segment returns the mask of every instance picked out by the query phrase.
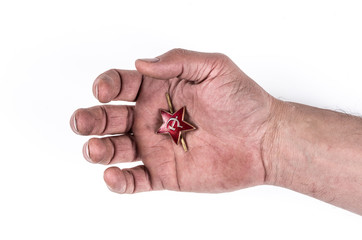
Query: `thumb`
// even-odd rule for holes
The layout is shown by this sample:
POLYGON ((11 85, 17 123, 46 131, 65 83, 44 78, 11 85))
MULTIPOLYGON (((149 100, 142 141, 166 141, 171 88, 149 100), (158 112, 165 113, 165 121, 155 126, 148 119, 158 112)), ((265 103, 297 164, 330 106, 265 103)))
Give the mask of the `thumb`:
POLYGON ((217 53, 205 53, 197 52, 181 49, 173 49, 156 58, 148 59, 138 59, 135 64, 138 71, 142 74, 155 78, 167 80, 175 77, 197 82, 200 82, 208 78, 217 76, 225 67, 226 60, 232 62, 225 55, 217 53))

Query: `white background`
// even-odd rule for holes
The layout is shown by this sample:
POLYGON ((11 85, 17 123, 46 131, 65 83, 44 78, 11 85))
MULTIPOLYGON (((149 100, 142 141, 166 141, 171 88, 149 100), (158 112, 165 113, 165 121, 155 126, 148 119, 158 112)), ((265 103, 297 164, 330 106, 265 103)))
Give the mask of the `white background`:
MULTIPOLYGON (((193 0, 173 1, 34 1, 0 1, 0 135, 0 239, 297 239, 362 239, 362 217, 319 201, 288 190, 269 186, 261 186, 224 194, 179 193, 166 191, 128 195, 119 195, 109 192, 103 181, 104 166, 90 164, 83 159, 80 149, 87 138, 74 135, 69 128, 69 118, 75 109, 98 104, 91 92, 92 82, 98 74, 110 68, 134 69, 134 60, 138 58, 154 57, 176 47, 209 52, 221 52, 227 54, 250 76, 267 91, 278 98, 361 115, 362 47, 362 8, 357 1, 200 1, 193 0)), ((128 167, 133 164, 124 164, 119 167, 128 167)))

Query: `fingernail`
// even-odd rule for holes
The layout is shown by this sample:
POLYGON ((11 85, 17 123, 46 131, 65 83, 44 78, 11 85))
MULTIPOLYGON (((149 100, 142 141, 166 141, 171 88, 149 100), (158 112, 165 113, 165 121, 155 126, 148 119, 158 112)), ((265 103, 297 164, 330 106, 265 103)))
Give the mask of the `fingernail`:
POLYGON ((87 161, 92 163, 89 152, 89 146, 88 141, 84 144, 83 149, 83 155, 84 157, 87 161))
POLYGON ((145 58, 141 59, 138 60, 151 63, 155 63, 159 61, 161 59, 157 58, 145 58))
POLYGON ((73 128, 72 128, 75 133, 79 134, 78 128, 77 127, 77 123, 75 115, 75 112, 72 117, 73 121, 72 122, 73 128))
POLYGON ((115 190, 111 188, 107 183, 106 185, 107 187, 110 191, 115 192, 115 190))
POLYGON ((97 100, 98 98, 98 92, 99 94, 98 89, 98 85, 96 85, 95 88, 95 96, 97 100))

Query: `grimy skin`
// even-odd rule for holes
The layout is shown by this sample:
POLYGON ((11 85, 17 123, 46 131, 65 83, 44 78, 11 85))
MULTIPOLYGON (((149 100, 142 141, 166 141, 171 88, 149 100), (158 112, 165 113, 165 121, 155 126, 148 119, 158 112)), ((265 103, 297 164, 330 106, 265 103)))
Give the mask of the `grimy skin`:
POLYGON ((266 92, 244 73, 226 55, 215 53, 202 53, 178 49, 174 49, 156 58, 150 59, 140 59, 136 61, 136 70, 109 70, 97 77, 93 86, 93 93, 100 102, 105 103, 118 100, 136 102, 136 106, 112 105, 102 105, 75 111, 70 120, 73 131, 82 135, 116 135, 100 138, 91 138, 83 147, 84 156, 90 163, 111 164, 124 162, 141 161, 139 166, 130 169, 108 168, 104 174, 104 179, 110 190, 119 193, 132 193, 156 190, 168 190, 217 193, 237 190, 248 187, 264 184, 275 185, 291 189, 311 196, 362 215, 362 119, 323 109, 277 100, 266 92), (197 130, 189 132, 184 135, 189 151, 185 153, 181 145, 175 145, 169 136, 155 133, 162 123, 160 109, 168 109, 165 92, 170 94, 175 111, 186 105, 187 110, 185 120, 196 126, 197 130))

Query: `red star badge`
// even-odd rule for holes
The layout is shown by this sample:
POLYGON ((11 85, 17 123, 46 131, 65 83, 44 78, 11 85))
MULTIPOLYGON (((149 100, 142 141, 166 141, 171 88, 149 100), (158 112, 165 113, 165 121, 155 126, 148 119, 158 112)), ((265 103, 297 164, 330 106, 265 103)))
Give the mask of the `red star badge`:
POLYGON ((166 134, 168 133, 172 138, 177 145, 180 139, 182 131, 188 131, 195 130, 196 128, 190 124, 185 121, 184 122, 185 111, 186 107, 182 107, 182 108, 172 114, 166 111, 162 110, 161 109, 161 114, 163 121, 163 123, 157 132, 157 133, 166 134))

